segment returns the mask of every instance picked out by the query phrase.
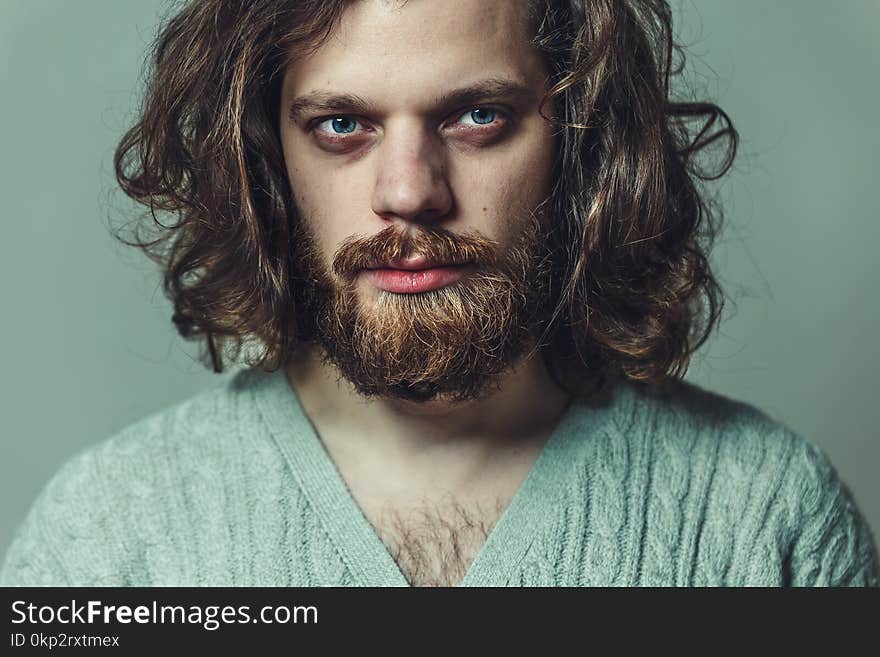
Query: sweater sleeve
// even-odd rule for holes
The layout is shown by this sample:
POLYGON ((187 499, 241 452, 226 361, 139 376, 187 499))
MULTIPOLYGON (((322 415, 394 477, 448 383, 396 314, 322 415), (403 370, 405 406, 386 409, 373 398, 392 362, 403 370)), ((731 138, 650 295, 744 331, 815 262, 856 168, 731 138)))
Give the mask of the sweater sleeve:
POLYGON ((793 534, 788 557, 790 585, 798 587, 880 587, 880 561, 872 531, 856 503, 852 492, 842 480, 826 454, 810 441, 801 440, 792 463, 791 472, 794 476, 792 503, 794 511, 793 534))
POLYGON ((67 461, 49 481, 32 504, 22 524, 17 528, 0 572, 0 586, 95 586, 119 584, 112 575, 114 533, 111 527, 112 517, 106 504, 95 466, 95 457, 92 451, 86 451, 67 461))

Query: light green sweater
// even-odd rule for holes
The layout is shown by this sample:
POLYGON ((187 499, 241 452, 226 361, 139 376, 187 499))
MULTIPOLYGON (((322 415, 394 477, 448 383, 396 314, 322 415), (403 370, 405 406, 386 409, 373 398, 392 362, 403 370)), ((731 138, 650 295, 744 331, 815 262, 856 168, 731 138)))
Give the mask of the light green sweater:
MULTIPOLYGON (((573 401, 467 572, 461 586, 552 586, 879 585, 877 549, 868 526, 826 455, 819 448, 755 408, 683 382, 673 382, 662 391, 627 383, 611 386, 603 399, 573 401)), ((283 374, 248 370, 184 402, 143 420, 78 455, 61 468, 39 496, 9 549, 0 578, 1 585, 240 586, 408 586, 408 582, 352 497, 283 374)))

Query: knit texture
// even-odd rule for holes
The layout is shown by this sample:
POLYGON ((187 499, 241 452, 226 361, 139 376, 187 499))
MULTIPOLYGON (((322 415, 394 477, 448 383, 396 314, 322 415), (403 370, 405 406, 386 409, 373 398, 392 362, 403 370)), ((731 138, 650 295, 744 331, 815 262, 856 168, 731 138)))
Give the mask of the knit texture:
MULTIPOLYGON (((594 399, 572 401, 527 477, 493 529, 460 586, 880 586, 876 541, 847 487, 821 449, 756 408, 679 380, 659 388, 619 381, 594 399)), ((204 392, 138 422, 71 458, 45 486, 16 534, 0 573, 0 585, 149 586, 405 586, 409 584, 354 501, 283 374, 248 369, 204 392)))

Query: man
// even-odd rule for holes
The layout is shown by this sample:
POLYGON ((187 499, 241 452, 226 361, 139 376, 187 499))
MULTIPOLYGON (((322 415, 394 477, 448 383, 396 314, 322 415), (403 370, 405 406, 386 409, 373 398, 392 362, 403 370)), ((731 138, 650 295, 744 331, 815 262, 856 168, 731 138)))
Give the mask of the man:
POLYGON ((185 7, 162 31, 141 121, 119 144, 116 172, 126 192, 152 208, 179 213, 179 223, 138 244, 164 264, 166 285, 182 335, 204 340, 214 369, 244 349, 252 366, 227 383, 139 423, 73 459, 49 484, 13 543, 1 577, 4 584, 233 585, 878 585, 878 558, 870 530, 822 451, 757 409, 679 381, 690 357, 717 320, 718 292, 697 230, 711 218, 696 189, 696 153, 709 143, 727 141, 725 171, 735 151, 736 133, 714 104, 668 102, 669 11, 664 3, 645 0, 261 1, 202 0, 185 7), (689 138, 693 117, 703 117, 706 128, 689 138))

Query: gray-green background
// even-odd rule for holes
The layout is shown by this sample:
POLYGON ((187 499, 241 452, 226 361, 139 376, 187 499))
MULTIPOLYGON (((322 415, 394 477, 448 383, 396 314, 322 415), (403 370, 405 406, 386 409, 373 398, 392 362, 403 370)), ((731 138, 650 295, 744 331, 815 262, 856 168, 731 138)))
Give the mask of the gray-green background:
MULTIPOLYGON (((694 361, 687 379, 759 407, 826 449, 878 535, 880 528, 880 500, 877 381, 880 353, 875 338, 880 313, 875 254, 880 243, 877 109, 880 105, 880 0, 846 0, 836 3, 802 0, 692 0, 676 3, 679 36, 690 46, 690 79, 729 111, 743 137, 743 156, 720 189, 727 208, 726 230, 711 259, 733 299, 721 328, 694 361)), ((192 359, 193 349, 176 338, 156 271, 145 258, 114 243, 105 226, 133 209, 114 188, 111 151, 135 110, 143 55, 168 4, 158 0, 0 0, 0 198, 2 202, 0 343, 3 347, 0 553, 37 493, 62 462, 85 446, 105 438, 136 419, 185 398, 218 380, 192 359)))

